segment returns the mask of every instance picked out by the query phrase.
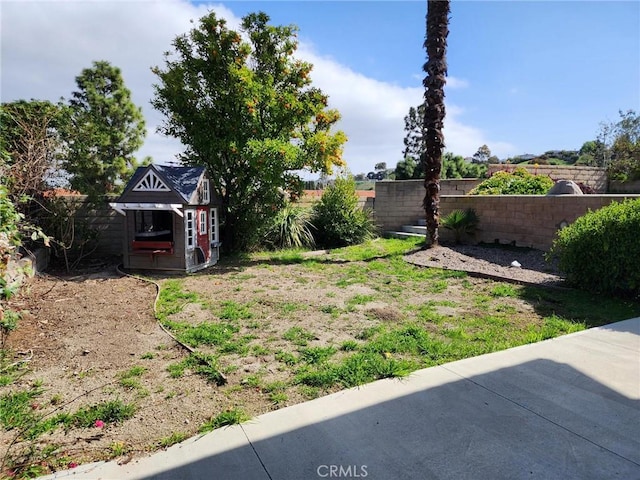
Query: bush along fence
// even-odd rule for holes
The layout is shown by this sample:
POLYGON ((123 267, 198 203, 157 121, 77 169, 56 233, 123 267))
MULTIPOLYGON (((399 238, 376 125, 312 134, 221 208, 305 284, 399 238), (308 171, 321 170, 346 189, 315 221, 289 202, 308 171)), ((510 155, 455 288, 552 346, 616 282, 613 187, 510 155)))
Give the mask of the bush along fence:
POLYGON ((578 184, 583 184, 593 189, 596 194, 604 194, 608 192, 608 179, 606 169, 598 167, 550 165, 533 165, 511 164, 490 164, 487 173, 490 176, 499 171, 513 171, 517 168, 524 168, 530 173, 536 175, 548 176, 555 181, 560 180, 571 180, 578 184))
MULTIPOLYGON (((475 242, 501 243, 547 250, 551 247, 557 231, 591 210, 596 210, 613 202, 620 202, 627 198, 638 198, 640 195, 593 194, 595 195, 517 195, 499 196, 443 195, 440 199, 440 214, 442 218, 454 210, 474 209, 477 214, 479 221, 475 237, 475 242)), ((417 181, 376 182, 375 218, 378 225, 382 231, 400 231, 403 225, 414 225, 425 216, 422 204, 424 189, 421 182, 417 181)), ((439 237, 444 241, 454 240, 452 232, 442 228, 439 237)))

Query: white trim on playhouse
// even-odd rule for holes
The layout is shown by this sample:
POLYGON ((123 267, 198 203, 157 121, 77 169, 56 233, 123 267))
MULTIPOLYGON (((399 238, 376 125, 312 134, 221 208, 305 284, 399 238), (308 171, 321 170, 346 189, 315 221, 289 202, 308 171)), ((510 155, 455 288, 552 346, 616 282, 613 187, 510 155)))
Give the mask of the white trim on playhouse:
POLYGON ((153 192, 167 192, 171 191, 169 187, 163 182, 153 170, 149 170, 147 174, 141 179, 135 187, 133 187, 132 191, 153 192))
POLYGON ((168 210, 172 211, 181 217, 183 217, 182 204, 173 204, 151 203, 132 203, 128 202, 126 203, 109 203, 110 207, 112 208, 122 215, 126 215, 125 210, 168 210))

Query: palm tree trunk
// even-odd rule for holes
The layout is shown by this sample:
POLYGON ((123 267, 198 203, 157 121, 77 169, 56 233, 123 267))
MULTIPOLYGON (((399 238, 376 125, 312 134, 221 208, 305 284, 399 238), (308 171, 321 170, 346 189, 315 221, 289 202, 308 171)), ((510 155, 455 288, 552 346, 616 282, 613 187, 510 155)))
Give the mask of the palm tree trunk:
POLYGON ((439 206, 440 176, 442 164, 442 154, 444 147, 443 124, 445 116, 444 93, 447 72, 446 53, 450 4, 450 0, 428 0, 427 5, 425 48, 427 52, 427 61, 423 67, 426 74, 423 84, 425 88, 424 143, 425 147, 421 155, 421 162, 425 170, 424 185, 426 191, 423 203, 426 217, 427 235, 425 246, 429 247, 438 246, 439 206))

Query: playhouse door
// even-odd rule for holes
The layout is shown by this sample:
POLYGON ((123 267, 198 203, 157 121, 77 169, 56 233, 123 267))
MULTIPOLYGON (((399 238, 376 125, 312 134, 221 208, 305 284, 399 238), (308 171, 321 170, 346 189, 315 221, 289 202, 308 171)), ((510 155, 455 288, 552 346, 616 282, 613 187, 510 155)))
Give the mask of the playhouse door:
POLYGON ((198 207, 197 212, 198 223, 197 234, 197 247, 199 251, 199 260, 203 261, 199 263, 204 263, 209 262, 211 255, 209 236, 209 209, 204 207, 198 207))

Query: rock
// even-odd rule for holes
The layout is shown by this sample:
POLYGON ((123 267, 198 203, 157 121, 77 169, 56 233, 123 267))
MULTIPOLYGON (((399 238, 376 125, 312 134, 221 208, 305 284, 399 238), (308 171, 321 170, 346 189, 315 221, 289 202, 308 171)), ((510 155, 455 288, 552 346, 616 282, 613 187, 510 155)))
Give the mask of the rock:
POLYGON ((515 260, 511 262, 511 267, 517 268, 521 268, 521 264, 516 260, 515 260))
POLYGON ((583 193, 579 186, 574 182, 570 180, 558 180, 554 185, 548 192, 547 195, 583 195, 583 193))

